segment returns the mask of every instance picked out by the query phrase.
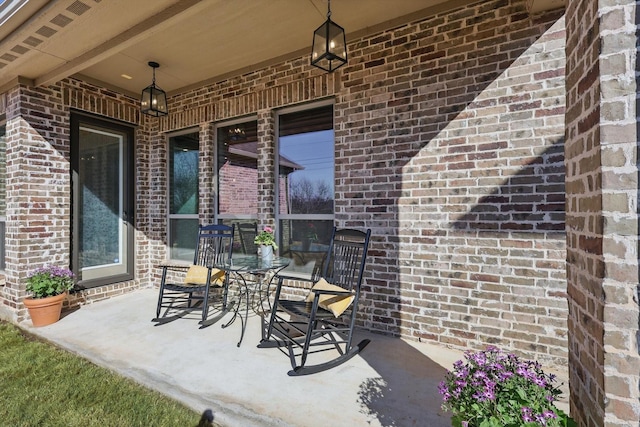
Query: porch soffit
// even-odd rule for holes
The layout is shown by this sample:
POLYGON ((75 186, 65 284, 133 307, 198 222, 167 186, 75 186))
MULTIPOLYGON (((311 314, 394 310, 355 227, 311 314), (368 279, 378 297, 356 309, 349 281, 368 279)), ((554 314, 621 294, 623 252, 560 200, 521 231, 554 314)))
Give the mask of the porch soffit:
MULTIPOLYGON (((246 72, 268 63, 302 55, 310 51, 312 33, 326 18, 327 0, 135 0, 113 0, 97 2, 93 0, 6 0, 0 11, 0 94, 12 86, 18 77, 38 85, 46 85, 78 73, 85 79, 136 97, 150 83, 151 71, 146 62, 153 60, 162 64, 157 71, 157 84, 171 95, 202 84, 216 81, 246 72), (12 13, 3 15, 8 4, 12 5, 12 13)), ((467 0, 334 0, 331 5, 333 20, 345 28, 349 39, 353 39, 474 2, 467 0)), ((526 0, 532 13, 564 5, 562 0, 526 0)))

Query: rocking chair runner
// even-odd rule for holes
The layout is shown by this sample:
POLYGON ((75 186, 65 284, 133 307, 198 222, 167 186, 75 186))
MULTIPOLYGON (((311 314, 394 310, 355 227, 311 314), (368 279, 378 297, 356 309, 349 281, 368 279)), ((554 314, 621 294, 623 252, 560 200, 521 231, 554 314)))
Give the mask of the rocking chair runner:
POLYGON ((367 338, 356 345, 352 345, 358 303, 370 236, 370 229, 365 232, 350 229, 334 230, 322 270, 321 278, 311 278, 315 284, 306 300, 298 301, 280 299, 283 282, 287 279, 301 280, 283 275, 278 275, 273 307, 265 336, 258 347, 263 348, 288 346, 293 368, 289 375, 305 375, 323 371, 341 364, 355 356, 370 342, 367 338), (333 349, 339 351, 339 356, 331 360, 313 365, 306 365, 309 354, 333 349))
POLYGON ((186 311, 191 311, 197 302, 201 302, 202 318, 200 324, 204 326, 209 311, 210 295, 213 287, 219 288, 221 292, 222 309, 226 310, 229 285, 229 277, 224 272, 213 267, 213 265, 227 263, 231 260, 235 226, 215 225, 199 226, 198 237, 193 266, 163 265, 162 279, 159 294, 155 321, 162 322, 160 316, 162 309, 166 309, 165 315, 169 310, 174 309, 186 311), (188 270, 183 282, 179 283, 170 282, 167 276, 168 271, 173 270, 188 270))

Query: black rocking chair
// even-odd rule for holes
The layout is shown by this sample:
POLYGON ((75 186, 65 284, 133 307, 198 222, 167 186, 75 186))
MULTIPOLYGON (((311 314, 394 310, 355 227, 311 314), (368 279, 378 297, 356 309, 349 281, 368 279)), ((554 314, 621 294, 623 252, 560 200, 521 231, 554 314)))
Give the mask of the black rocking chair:
POLYGON ((293 369, 287 373, 291 376, 311 374, 329 369, 344 363, 360 352, 371 341, 367 339, 361 341, 356 345, 352 345, 358 303, 370 236, 370 229, 365 232, 349 229, 338 230, 334 228, 321 276, 312 279, 315 284, 306 300, 299 301, 280 299, 283 282, 288 279, 301 281, 301 278, 278 275, 274 302, 268 326, 259 348, 280 347, 287 346, 293 369), (336 349, 339 356, 324 362, 311 365, 306 365, 309 354, 322 352, 336 349))
POLYGON ((213 225, 199 226, 198 237, 193 265, 161 265, 163 269, 156 314, 154 321, 161 324, 182 317, 187 313, 191 311, 200 303, 202 312, 200 324, 204 327, 208 316, 211 296, 214 290, 221 294, 221 302, 223 315, 227 307, 227 301, 229 286, 229 276, 212 266, 218 264, 229 263, 231 259, 235 227, 215 224, 213 225), (179 310, 180 314, 168 317, 169 310, 179 310), (184 277, 183 281, 179 282, 171 280, 177 277, 184 277), (163 318, 159 317, 163 308, 166 309, 163 318), (175 271, 169 278, 168 271, 175 271))
POLYGON ((257 223, 238 223, 238 229, 240 237, 241 246, 244 253, 253 255, 257 254, 258 247, 259 246, 255 244, 254 240, 257 235, 257 223))

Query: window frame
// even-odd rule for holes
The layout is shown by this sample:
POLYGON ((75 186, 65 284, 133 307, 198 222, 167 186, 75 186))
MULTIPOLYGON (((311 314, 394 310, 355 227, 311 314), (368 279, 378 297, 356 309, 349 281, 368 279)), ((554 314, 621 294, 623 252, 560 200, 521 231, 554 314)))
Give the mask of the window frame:
MULTIPOLYGON (((280 224, 282 220, 300 220, 304 221, 319 220, 331 220, 335 225, 335 164, 336 157, 335 152, 335 99, 328 99, 322 101, 287 107, 275 110, 274 154, 275 157, 274 162, 274 202, 275 224, 280 224), (334 133, 334 138, 333 142, 334 146, 333 168, 334 196, 333 214, 284 214, 280 213, 280 187, 279 182, 280 160, 280 116, 304 111, 308 111, 328 106, 332 106, 333 110, 332 129, 334 133)), ((281 246, 284 244, 280 240, 280 233, 276 233, 277 240, 277 244, 281 246)))
POLYGON ((135 170, 136 160, 136 148, 135 127, 127 123, 105 118, 84 112, 72 110, 70 121, 70 159, 72 220, 70 229, 72 246, 71 257, 71 264, 72 270, 80 280, 76 283, 76 289, 83 290, 127 281, 135 279, 136 252, 135 237, 136 207, 135 202, 137 190, 137 183, 135 170), (79 164, 80 160, 78 154, 80 129, 83 125, 112 131, 126 136, 126 141, 122 158, 123 179, 122 196, 127 230, 126 253, 126 271, 94 278, 83 279, 78 254, 79 242, 79 219, 80 207, 77 200, 79 164))
MULTIPOLYGON (((214 176, 214 183, 213 183, 215 195, 214 208, 214 217, 216 223, 223 223, 226 221, 227 223, 244 222, 258 222, 258 212, 255 214, 220 214, 220 204, 219 200, 220 196, 219 152, 219 144, 223 143, 218 138, 219 129, 239 124, 243 124, 249 122, 257 122, 258 118, 257 115, 251 115, 218 122, 214 123, 214 133, 215 137, 214 146, 214 163, 215 167, 214 176)), ((256 161, 259 161, 259 154, 257 154, 256 161)))
MULTIPOLYGON (((198 134, 198 166, 196 170, 197 174, 198 188, 198 198, 200 199, 200 174, 202 158, 202 149, 200 129, 197 127, 192 127, 183 129, 165 134, 165 143, 167 156, 166 167, 166 208, 167 217, 166 228, 166 259, 173 262, 188 262, 179 258, 172 258, 172 252, 171 248, 172 242, 171 238, 172 234, 172 220, 191 220, 195 219, 198 224, 200 223, 200 200, 198 204, 198 211, 194 214, 175 214, 171 213, 171 171, 172 163, 170 162, 171 150, 171 139, 182 135, 193 134, 198 134)), ((194 251, 196 242, 194 239, 194 251)))

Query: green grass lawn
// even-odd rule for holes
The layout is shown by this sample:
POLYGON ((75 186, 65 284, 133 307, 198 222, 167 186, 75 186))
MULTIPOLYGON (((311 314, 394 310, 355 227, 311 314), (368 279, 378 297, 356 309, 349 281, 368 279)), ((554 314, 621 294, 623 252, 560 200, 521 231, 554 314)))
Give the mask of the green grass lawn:
POLYGON ((20 427, 27 426, 52 426, 69 427, 78 426, 123 427, 144 426, 162 427, 210 425, 206 423, 200 424, 201 415, 179 403, 79 357, 26 334, 12 324, 0 321, 0 426, 20 427))

